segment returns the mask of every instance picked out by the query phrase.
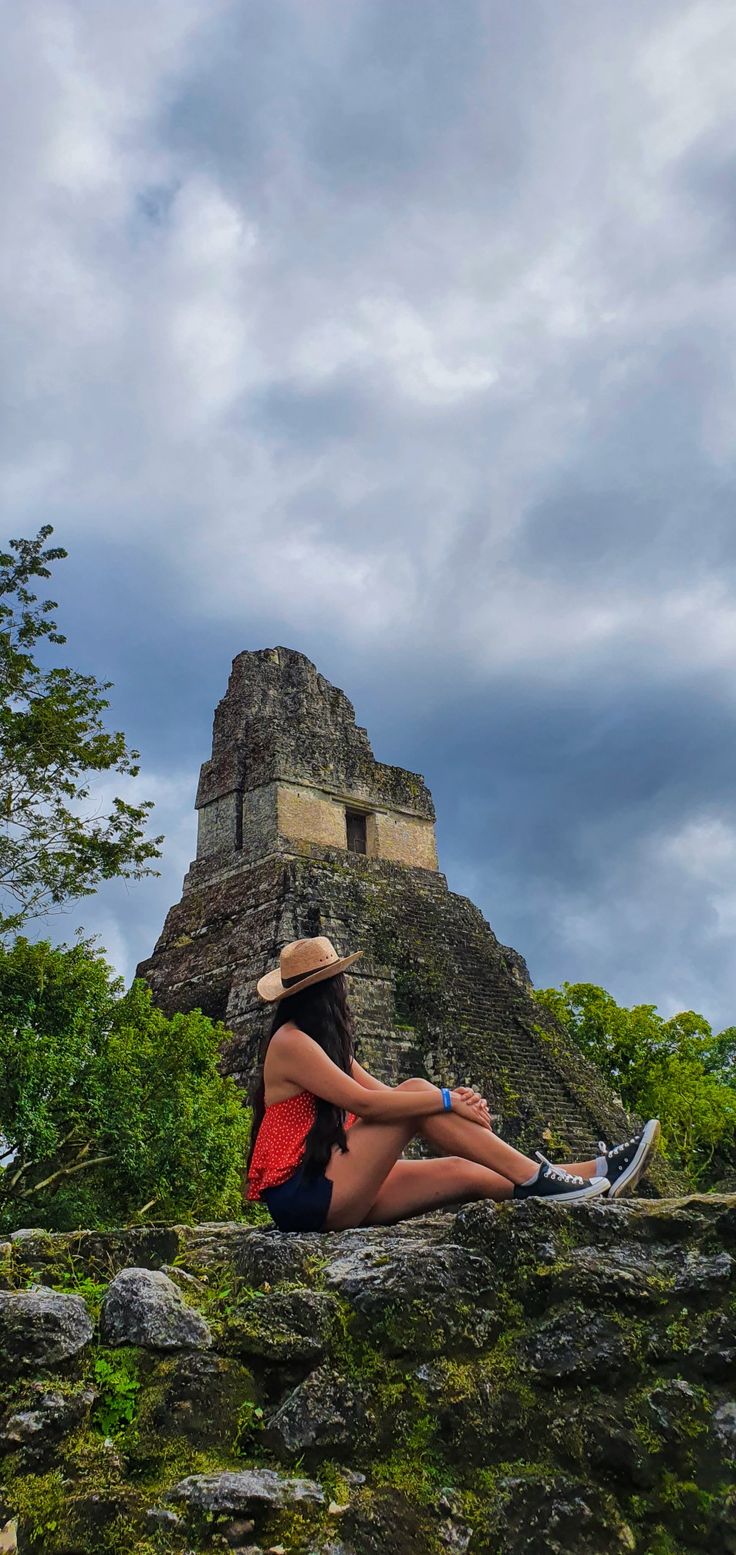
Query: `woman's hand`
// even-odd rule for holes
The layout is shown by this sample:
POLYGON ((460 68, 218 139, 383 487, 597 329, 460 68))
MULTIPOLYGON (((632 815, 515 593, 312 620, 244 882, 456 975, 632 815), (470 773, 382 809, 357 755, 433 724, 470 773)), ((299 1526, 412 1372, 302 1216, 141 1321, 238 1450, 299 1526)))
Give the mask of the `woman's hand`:
POLYGON ((489 1109, 484 1099, 467 1087, 458 1087, 451 1091, 452 1109, 455 1113, 468 1119, 489 1131, 492 1131, 489 1109))
POLYGON ((474 1120, 481 1123, 492 1132, 492 1121, 487 1101, 478 1093, 470 1087, 460 1086, 453 1091, 453 1104, 455 1097, 474 1112, 474 1120))

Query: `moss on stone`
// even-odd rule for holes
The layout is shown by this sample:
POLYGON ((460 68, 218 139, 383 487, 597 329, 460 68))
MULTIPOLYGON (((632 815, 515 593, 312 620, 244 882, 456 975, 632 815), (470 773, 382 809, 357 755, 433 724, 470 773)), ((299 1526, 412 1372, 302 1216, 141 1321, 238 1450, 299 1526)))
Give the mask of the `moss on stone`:
POLYGON ((24 1535, 32 1546, 37 1546, 50 1555, 57 1549, 65 1531, 68 1512, 68 1489, 61 1471, 57 1469, 45 1474, 13 1477, 8 1481, 4 1492, 6 1501, 22 1526, 24 1535))

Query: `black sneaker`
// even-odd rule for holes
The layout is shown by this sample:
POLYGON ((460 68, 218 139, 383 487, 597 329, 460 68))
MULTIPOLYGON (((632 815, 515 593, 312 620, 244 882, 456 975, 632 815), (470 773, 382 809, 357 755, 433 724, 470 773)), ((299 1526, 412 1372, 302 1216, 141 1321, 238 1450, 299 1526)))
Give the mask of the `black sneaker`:
POLYGON ((607 1177, 596 1177, 585 1179, 543 1159, 536 1177, 530 1183, 514 1186, 512 1197, 517 1200, 538 1197, 548 1200, 558 1200, 571 1203, 596 1197, 608 1191, 609 1183, 607 1177))
POLYGON ((599 1154, 604 1157, 606 1162, 605 1175, 610 1182, 609 1197, 615 1198, 627 1190, 631 1191, 637 1184, 658 1141, 660 1134, 659 1120, 653 1119, 648 1121, 642 1131, 629 1140, 609 1148, 601 1141, 598 1146, 599 1154))

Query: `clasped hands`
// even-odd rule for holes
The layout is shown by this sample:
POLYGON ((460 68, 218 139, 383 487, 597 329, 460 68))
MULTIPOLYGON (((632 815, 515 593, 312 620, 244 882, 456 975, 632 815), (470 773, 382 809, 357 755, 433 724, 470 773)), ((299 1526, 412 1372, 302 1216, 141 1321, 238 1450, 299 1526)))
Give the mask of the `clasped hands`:
POLYGON ((474 1120, 487 1129, 492 1132, 492 1120, 487 1101, 481 1095, 471 1088, 466 1086, 457 1086, 450 1092, 454 1103, 456 1099, 466 1108, 470 1109, 474 1116, 474 1120))

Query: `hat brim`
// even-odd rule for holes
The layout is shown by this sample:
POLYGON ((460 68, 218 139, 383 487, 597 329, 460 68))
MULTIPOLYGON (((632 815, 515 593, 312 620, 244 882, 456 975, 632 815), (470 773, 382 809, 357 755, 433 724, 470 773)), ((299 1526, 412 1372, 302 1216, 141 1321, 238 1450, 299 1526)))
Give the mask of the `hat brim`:
POLYGON ((345 970, 365 953, 361 950, 350 955, 340 958, 306 977, 294 986, 284 987, 279 968, 271 971, 258 980, 256 985, 258 994, 264 1002, 274 1002, 298 993, 315 983, 332 977, 345 970))

